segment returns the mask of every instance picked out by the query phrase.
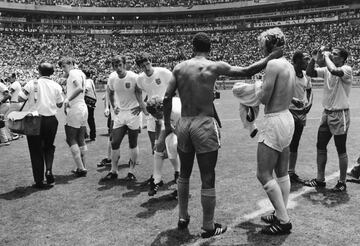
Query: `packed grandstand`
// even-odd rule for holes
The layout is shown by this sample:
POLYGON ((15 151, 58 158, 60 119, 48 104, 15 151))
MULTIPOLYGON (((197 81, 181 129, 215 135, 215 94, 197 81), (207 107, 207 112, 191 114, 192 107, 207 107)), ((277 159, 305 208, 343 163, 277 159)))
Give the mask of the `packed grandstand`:
POLYGON ((75 0, 0 0, 0 39, 1 43, 0 76, 4 80, 13 72, 17 73, 23 82, 34 77, 37 64, 45 59, 55 63, 63 56, 73 56, 81 68, 91 70, 95 76, 97 84, 105 83, 111 69, 107 61, 115 54, 121 53, 134 54, 140 51, 145 51, 151 54, 154 65, 171 69, 178 63, 190 57, 192 53, 190 41, 194 33, 201 31, 209 33, 213 41, 211 60, 223 60, 233 65, 245 66, 259 59, 261 54, 258 48, 257 36, 266 28, 278 26, 283 30, 287 38, 286 55, 289 59, 295 50, 300 49, 310 52, 322 46, 343 46, 351 52, 348 62, 353 68, 355 76, 360 74, 360 4, 355 1, 295 1, 287 0, 277 1, 193 0, 147 1, 135 0, 131 1, 75 0), (131 7, 141 7, 135 12, 125 12, 131 7), (223 8, 224 3, 229 3, 230 8, 223 8), (206 4, 206 7, 196 6, 206 4))

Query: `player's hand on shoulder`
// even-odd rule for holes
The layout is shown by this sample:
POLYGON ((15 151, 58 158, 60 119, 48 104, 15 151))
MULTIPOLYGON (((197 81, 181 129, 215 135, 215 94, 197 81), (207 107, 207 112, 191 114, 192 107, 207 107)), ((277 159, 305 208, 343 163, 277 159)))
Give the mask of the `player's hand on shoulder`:
POLYGON ((115 106, 114 111, 115 115, 116 115, 120 112, 120 108, 117 106, 115 106))
POLYGON ((110 113, 109 107, 108 109, 107 107, 104 111, 104 113, 105 117, 109 117, 110 113))
POLYGON ((281 47, 275 47, 269 55, 269 58, 272 59, 277 59, 283 56, 283 48, 281 47))

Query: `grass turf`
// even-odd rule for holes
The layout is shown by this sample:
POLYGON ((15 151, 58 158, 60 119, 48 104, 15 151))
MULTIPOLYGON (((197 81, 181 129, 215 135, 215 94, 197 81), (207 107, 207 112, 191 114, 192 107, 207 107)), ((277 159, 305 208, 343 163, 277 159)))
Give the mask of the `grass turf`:
MULTIPOLYGON (((88 175, 84 178, 75 178, 70 172, 74 165, 69 149, 66 145, 63 127, 64 117, 62 110, 58 113, 59 127, 55 143, 56 148, 53 172, 56 182, 52 189, 39 191, 30 187, 33 182, 31 167, 26 138, 12 142, 10 146, 0 148, 0 245, 187 245, 360 245, 360 239, 357 235, 359 194, 359 184, 348 182, 348 189, 346 193, 334 195, 326 190, 318 191, 300 186, 293 186, 289 212, 293 225, 292 234, 276 237, 259 234, 262 224, 258 215, 271 209, 265 193, 256 178, 256 139, 251 139, 247 130, 243 129, 238 114, 238 103, 229 90, 221 92, 221 99, 214 101, 223 124, 221 131, 222 141, 216 172, 217 205, 215 217, 217 222, 230 225, 229 231, 218 237, 206 240, 200 238, 202 216, 200 201, 200 182, 199 171, 195 162, 190 187, 189 212, 191 216, 189 230, 179 232, 176 228, 178 214, 177 201, 168 196, 174 188, 169 182, 173 179, 173 170, 169 161, 165 161, 163 178, 166 184, 153 198, 147 195, 148 188, 140 184, 151 175, 153 163, 146 129, 139 135, 140 163, 136 168, 137 182, 129 183, 123 180, 127 173, 127 162, 129 158, 128 143, 126 136, 122 144, 118 180, 105 184, 99 183, 99 179, 107 173, 108 168, 97 168, 96 164, 106 156, 107 137, 101 136, 107 132, 102 102, 98 102, 95 115, 98 130, 96 141, 88 145, 87 161, 88 175)), ((316 134, 322 110, 321 102, 322 90, 314 89, 314 104, 308 116, 308 120, 300 143, 297 167, 297 173, 303 178, 314 178, 316 174, 316 134)), ((360 118, 358 88, 353 88, 351 94, 351 121, 347 145, 350 167, 359 154, 360 118)), ((331 175, 338 171, 338 161, 333 139, 328 145, 328 160, 326 175, 331 175)), ((335 177, 326 183, 329 188, 335 185, 337 176, 331 176, 335 177)))

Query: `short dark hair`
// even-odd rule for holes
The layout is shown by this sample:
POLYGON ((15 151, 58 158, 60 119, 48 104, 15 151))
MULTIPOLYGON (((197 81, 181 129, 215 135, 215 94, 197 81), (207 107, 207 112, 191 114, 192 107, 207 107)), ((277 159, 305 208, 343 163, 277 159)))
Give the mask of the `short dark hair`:
POLYGON ((193 48, 194 52, 210 52, 211 48, 211 42, 210 38, 206 33, 202 32, 196 34, 195 35, 192 42, 193 44, 193 48))
POLYGON ((339 54, 343 59, 344 57, 344 62, 346 61, 349 55, 349 52, 345 49, 341 47, 333 47, 333 49, 337 49, 341 52, 339 54))
POLYGON ((83 72, 86 76, 88 79, 90 77, 92 73, 89 69, 85 69, 84 71, 83 69, 83 72))
POLYGON ((70 57, 65 57, 61 59, 60 60, 58 63, 59 67, 62 67, 64 64, 73 65, 75 64, 75 59, 74 59, 70 57))
POLYGON ((15 78, 16 80, 16 73, 12 73, 11 76, 11 78, 15 78))
POLYGON ((122 55, 116 55, 112 58, 111 63, 111 64, 118 63, 116 62, 121 62, 123 64, 127 63, 126 62, 126 57, 122 55))
POLYGON ((141 53, 136 55, 135 60, 135 61, 138 67, 139 66, 144 62, 148 62, 147 61, 151 62, 150 55, 149 53, 143 52, 141 53))
POLYGON ((42 62, 38 67, 39 74, 42 76, 51 76, 54 72, 54 66, 50 63, 46 62, 42 62))
POLYGON ((304 57, 304 52, 300 50, 297 50, 293 55, 292 59, 293 63, 295 63, 299 60, 303 59, 304 57))

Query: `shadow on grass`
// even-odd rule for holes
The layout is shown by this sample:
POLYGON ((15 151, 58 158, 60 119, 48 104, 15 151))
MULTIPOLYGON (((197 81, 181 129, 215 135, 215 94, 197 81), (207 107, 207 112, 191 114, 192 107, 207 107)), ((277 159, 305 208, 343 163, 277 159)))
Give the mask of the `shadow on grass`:
POLYGON ((305 186, 301 183, 291 183, 291 187, 290 192, 295 192, 299 190, 305 186))
POLYGON ((67 175, 54 175, 55 183, 56 184, 69 184, 69 181, 76 179, 78 179, 78 177, 77 177, 73 174, 69 174, 67 175))
POLYGON ((353 178, 345 180, 348 182, 360 184, 360 179, 354 179, 353 178))
MULTIPOLYGON (((130 183, 127 185, 127 189, 131 191, 122 194, 123 197, 134 197, 138 195, 143 192, 148 192, 149 190, 149 184, 147 181, 139 183, 137 182, 130 183)), ((159 195, 159 192, 167 190, 171 190, 173 191, 176 189, 174 188, 172 189, 171 187, 175 185, 175 182, 171 181, 167 183, 166 183, 161 187, 159 188, 158 193, 159 195)))
POLYGON ((175 246, 179 246, 190 242, 196 239, 197 237, 193 235, 190 234, 188 229, 183 230, 179 230, 177 228, 164 231, 157 235, 157 236, 154 241, 149 245, 154 246, 169 246, 167 245, 175 246))
POLYGON ((6 193, 0 194, 0 199, 9 200, 13 200, 20 199, 39 191, 43 191, 44 190, 37 189, 30 186, 26 186, 28 187, 17 187, 12 191, 6 193))
POLYGON ((247 238, 250 245, 282 245, 286 239, 289 235, 289 234, 275 236, 262 234, 260 231, 265 225, 261 224, 259 224, 249 221, 244 221, 235 227, 240 228, 246 231, 247 238))
MULTIPOLYGON (((108 165, 98 168, 97 169, 96 171, 100 173, 105 172, 109 172, 111 169, 111 165, 112 164, 108 165)), ((130 167, 129 166, 129 165, 127 162, 126 164, 122 164, 118 165, 118 169, 122 169, 130 167)))
POLYGON ((141 204, 140 206, 147 209, 148 210, 137 214, 136 217, 146 219, 154 215, 157 211, 162 210, 171 210, 175 208, 177 206, 178 202, 176 198, 170 193, 159 197, 151 198, 146 202, 141 204))
POLYGON ((350 200, 349 196, 346 191, 344 192, 334 192, 329 189, 324 188, 326 189, 319 189, 303 194, 302 196, 309 200, 314 204, 321 204, 326 207, 334 207, 338 205, 346 203, 350 200))

